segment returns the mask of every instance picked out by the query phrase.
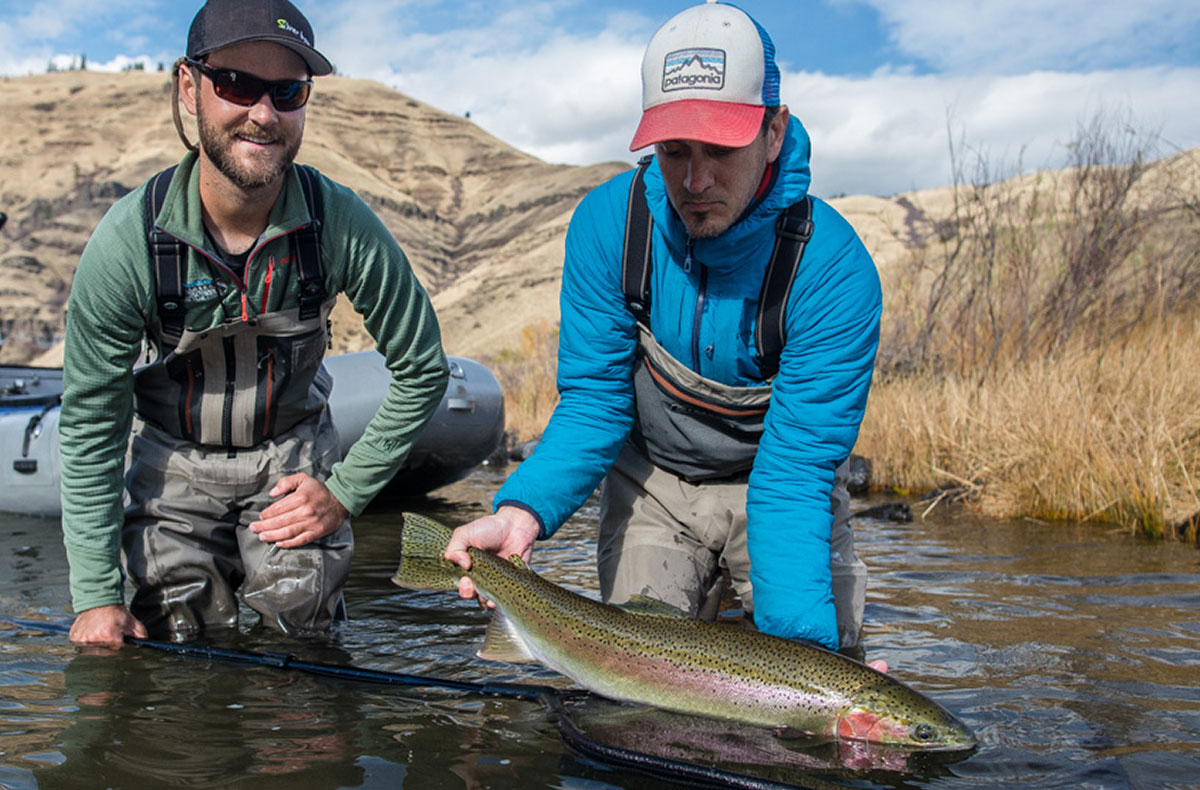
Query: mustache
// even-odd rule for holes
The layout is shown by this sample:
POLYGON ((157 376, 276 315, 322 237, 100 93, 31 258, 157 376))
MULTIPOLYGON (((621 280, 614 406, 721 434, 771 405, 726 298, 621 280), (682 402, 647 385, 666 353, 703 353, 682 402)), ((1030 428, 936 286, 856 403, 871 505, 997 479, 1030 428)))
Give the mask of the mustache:
POLYGON ((277 131, 272 131, 251 121, 235 129, 231 132, 231 136, 247 138, 259 143, 273 143, 281 141, 284 137, 277 131))

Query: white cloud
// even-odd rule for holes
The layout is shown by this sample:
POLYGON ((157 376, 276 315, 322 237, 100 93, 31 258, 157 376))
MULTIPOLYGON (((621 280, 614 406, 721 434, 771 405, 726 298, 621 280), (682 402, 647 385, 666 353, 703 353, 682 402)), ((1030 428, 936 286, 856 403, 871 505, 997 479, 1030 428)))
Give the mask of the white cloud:
POLYGON ((613 15, 609 29, 584 37, 555 27, 554 3, 517 7, 483 20, 479 25, 440 33, 404 34, 403 25, 383 20, 367 29, 367 15, 351 7, 323 39, 340 72, 380 80, 413 97, 455 114, 470 113, 471 119, 499 139, 548 161, 581 164, 615 158, 632 161, 627 145, 637 121, 640 104, 640 63, 646 35, 640 28, 649 23, 633 14, 613 15))
POLYGON ((891 194, 909 189, 945 185, 951 181, 950 137, 985 156, 996 169, 1059 167, 1065 163, 1065 145, 1099 113, 1128 117, 1139 134, 1148 139, 1161 134, 1163 154, 1200 144, 1200 69, 1159 68, 1085 73, 1042 72, 1010 76, 945 77, 881 71, 862 79, 796 73, 784 75, 783 97, 813 137, 814 191, 819 194, 856 193, 891 194))

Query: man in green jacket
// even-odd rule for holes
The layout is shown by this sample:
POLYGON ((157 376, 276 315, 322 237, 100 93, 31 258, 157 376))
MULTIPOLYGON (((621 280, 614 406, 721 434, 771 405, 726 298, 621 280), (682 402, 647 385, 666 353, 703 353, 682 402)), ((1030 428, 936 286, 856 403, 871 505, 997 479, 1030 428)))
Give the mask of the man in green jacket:
POLYGON ((290 633, 322 633, 343 614, 341 594, 354 546, 349 522, 394 475, 446 390, 447 368, 435 315, 404 254, 384 225, 351 190, 292 162, 301 141, 312 77, 332 73, 331 63, 314 48, 311 25, 288 0, 208 0, 191 23, 186 54, 173 68, 176 127, 190 151, 175 169, 161 174, 114 205, 95 231, 81 258, 72 289, 67 324, 60 426, 64 533, 76 619, 69 635, 75 644, 120 644, 126 635, 186 638, 238 624, 239 596, 268 626, 290 633), (339 292, 348 296, 393 372, 389 392, 362 436, 342 460, 327 403, 331 382, 320 362, 329 343, 328 317, 339 292), (178 113, 178 98, 197 121, 199 144, 189 144, 178 113), (120 556, 136 591, 126 607, 120 556))

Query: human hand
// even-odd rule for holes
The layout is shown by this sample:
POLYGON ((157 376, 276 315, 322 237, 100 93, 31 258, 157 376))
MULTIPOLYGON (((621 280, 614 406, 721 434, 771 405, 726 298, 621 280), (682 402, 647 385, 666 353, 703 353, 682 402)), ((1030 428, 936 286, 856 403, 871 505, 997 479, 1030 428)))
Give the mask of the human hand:
MULTIPOLYGON (((446 559, 466 569, 471 568, 471 559, 467 548, 479 548, 506 558, 517 555, 526 563, 530 561, 533 545, 540 531, 537 521, 530 513, 520 508, 503 505, 495 514, 483 517, 458 527, 453 532, 444 555, 446 559)), ((459 596, 468 599, 477 595, 473 582, 464 575, 459 582, 459 596)), ((481 598, 481 603, 494 609, 494 604, 481 598)))
POLYGON ((268 494, 272 497, 281 497, 262 511, 259 519, 248 526, 263 542, 273 542, 281 548, 292 548, 308 544, 335 532, 349 516, 348 510, 339 502, 322 482, 307 474, 301 473, 287 476, 279 480, 268 494))
POLYGON ((867 662, 867 665, 881 673, 887 674, 888 670, 888 664, 883 659, 867 662))
POLYGON ((86 610, 78 614, 69 632, 69 640, 76 645, 99 645, 111 647, 121 647, 126 636, 148 638, 148 633, 144 625, 131 614, 126 606, 115 604, 101 606, 86 610))

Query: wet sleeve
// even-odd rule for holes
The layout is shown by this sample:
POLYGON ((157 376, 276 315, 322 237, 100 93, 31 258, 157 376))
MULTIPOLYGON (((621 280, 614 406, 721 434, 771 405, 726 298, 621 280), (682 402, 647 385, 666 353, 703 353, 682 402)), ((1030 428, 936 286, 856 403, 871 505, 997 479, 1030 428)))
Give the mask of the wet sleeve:
POLYGON ((878 341, 881 300, 880 282, 872 260, 850 226, 829 207, 818 204, 824 210, 814 220, 822 230, 810 245, 789 301, 786 342, 747 496, 748 536, 756 624, 764 631, 785 637, 806 639, 836 650, 838 640, 830 571, 830 534, 833 518, 830 501, 836 467, 852 452, 865 409, 878 341))
POLYGON ((543 537, 548 537, 586 501, 612 466, 633 424, 632 372, 636 342, 636 325, 624 302, 620 286, 621 254, 628 174, 589 192, 574 214, 567 233, 560 304, 561 315, 557 381, 560 400, 533 455, 514 471, 494 498, 494 508, 506 504, 523 507, 540 521, 543 537))
POLYGON ((427 294, 417 278, 403 250, 377 216, 352 191, 326 180, 326 219, 321 251, 336 272, 337 284, 360 315, 393 377, 387 394, 361 436, 348 450, 345 458, 334 467, 326 485, 352 515, 358 515, 399 470, 421 430, 433 415, 447 387, 448 371, 437 319, 427 294))

